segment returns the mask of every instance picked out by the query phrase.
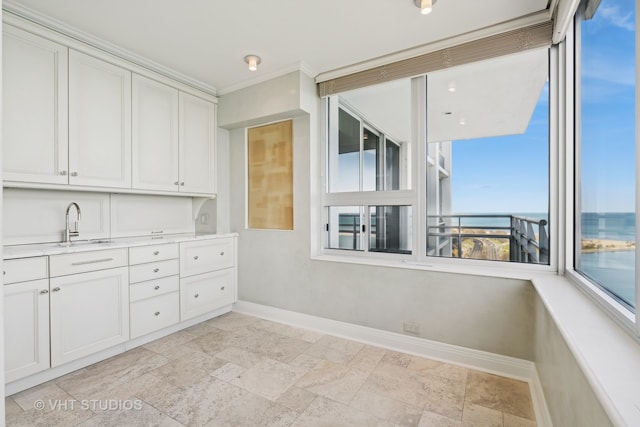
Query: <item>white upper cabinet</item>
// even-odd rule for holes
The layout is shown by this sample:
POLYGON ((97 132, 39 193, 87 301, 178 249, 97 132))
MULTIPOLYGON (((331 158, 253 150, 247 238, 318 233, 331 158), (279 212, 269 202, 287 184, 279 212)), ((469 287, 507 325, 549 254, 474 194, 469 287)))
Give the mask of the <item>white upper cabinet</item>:
POLYGON ((215 193, 215 177, 214 172, 215 154, 216 116, 216 104, 180 91, 180 191, 192 193, 203 193, 208 194, 215 193))
POLYGON ((67 184, 67 48, 61 45, 11 26, 5 25, 3 31, 3 173, 4 179, 10 181, 67 184))
POLYGON ((131 72, 114 65, 82 53, 70 49, 69 56, 69 184, 87 186, 131 188, 131 72))
POLYGON ((132 80, 132 174, 133 188, 150 190, 171 191, 179 191, 179 147, 178 130, 179 90, 139 75, 134 74, 132 80))

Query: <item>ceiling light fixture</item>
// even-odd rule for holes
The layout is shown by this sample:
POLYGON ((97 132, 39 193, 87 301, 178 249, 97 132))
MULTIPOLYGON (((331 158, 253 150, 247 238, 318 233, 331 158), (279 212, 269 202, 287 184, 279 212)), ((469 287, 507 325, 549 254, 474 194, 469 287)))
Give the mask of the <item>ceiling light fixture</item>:
POLYGON ((456 86, 455 82, 450 82, 448 85, 448 91, 454 93, 452 92, 456 92, 456 86))
POLYGON ((253 71, 257 71, 258 66, 261 62, 261 58, 259 56, 255 55, 248 55, 244 57, 245 62, 249 65, 249 70, 253 71))
POLYGON ((438 0, 414 0, 414 4, 419 8, 421 9, 421 14, 426 15, 432 12, 433 5, 437 3, 438 0))

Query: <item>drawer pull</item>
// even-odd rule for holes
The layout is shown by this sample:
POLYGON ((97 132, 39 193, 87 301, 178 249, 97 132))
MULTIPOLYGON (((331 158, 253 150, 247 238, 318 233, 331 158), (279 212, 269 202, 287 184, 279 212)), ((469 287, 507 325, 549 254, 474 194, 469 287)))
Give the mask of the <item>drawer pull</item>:
POLYGON ((198 298, 199 296, 199 295, 197 292, 194 296, 194 298, 198 298))
POLYGON ((61 290, 61 289, 60 287, 56 287, 51 291, 56 292, 57 292, 61 290))
POLYGON ((6 271, 3 270, 3 276, 6 275, 6 271))
POLYGON ((153 254, 154 255, 156 256, 159 255, 159 251, 154 251, 153 254))
POLYGON ((152 271, 155 273, 159 272, 159 268, 156 268, 152 271))
POLYGON ((159 290, 160 288, 159 284, 158 286, 157 284, 154 288, 155 290, 159 290))
POLYGON ((225 252, 223 250, 221 253, 220 251, 220 256, 224 256, 225 252))
POLYGON ((159 316, 160 314, 160 312, 158 311, 154 313, 155 316, 159 316))
POLYGON ((197 255, 193 257, 194 260, 198 260, 199 259, 199 255, 198 257, 197 255))
POLYGON ((220 288, 223 292, 225 288, 225 286, 222 286, 222 287, 220 288))
POLYGON ((47 294, 50 292, 46 289, 41 291, 40 290, 40 294, 47 294))
POLYGON ((109 262, 115 260, 112 258, 105 258, 101 259, 77 262, 70 264, 73 266, 78 266, 97 263, 109 262))

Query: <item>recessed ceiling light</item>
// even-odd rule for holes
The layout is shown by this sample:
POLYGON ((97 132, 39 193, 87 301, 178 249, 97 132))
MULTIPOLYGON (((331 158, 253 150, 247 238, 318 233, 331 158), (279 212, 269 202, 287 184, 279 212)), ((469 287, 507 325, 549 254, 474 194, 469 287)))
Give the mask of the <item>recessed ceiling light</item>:
POLYGON ((426 15, 432 12, 433 6, 433 5, 437 3, 437 0, 414 0, 414 4, 419 8, 421 9, 421 14, 426 15))
POLYGON ((256 71, 258 66, 261 62, 261 58, 259 56, 255 55, 248 55, 244 57, 245 62, 249 65, 249 70, 254 71, 256 71))
POLYGON ((448 87, 448 91, 454 93, 452 92, 456 92, 456 86, 455 82, 451 81, 453 82, 449 82, 448 87))
POLYGON ((463 116, 463 118, 460 118, 459 123, 459 124, 463 126, 466 125, 466 120, 463 116))

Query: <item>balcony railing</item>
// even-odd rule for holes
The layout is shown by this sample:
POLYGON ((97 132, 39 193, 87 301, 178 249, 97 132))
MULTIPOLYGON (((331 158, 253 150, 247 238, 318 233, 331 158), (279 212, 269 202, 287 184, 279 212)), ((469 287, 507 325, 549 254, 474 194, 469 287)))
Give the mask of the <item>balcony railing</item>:
POLYGON ((524 263, 549 264, 549 237, 547 219, 535 219, 512 215, 427 215, 427 255, 477 259, 498 260, 524 263))

